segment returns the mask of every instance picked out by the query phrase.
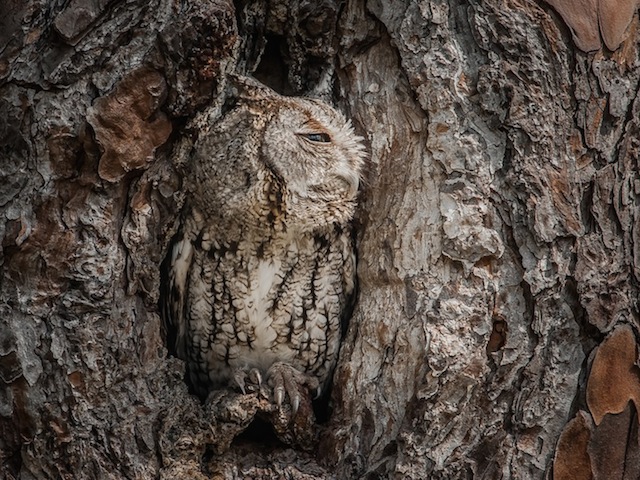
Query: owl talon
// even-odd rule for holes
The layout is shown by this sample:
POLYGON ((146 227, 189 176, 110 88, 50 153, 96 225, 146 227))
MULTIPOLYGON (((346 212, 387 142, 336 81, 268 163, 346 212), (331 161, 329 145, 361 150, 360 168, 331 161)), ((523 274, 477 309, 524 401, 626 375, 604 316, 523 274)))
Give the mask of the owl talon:
POLYGON ((245 385, 246 387, 245 378, 245 373, 244 371, 240 369, 236 369, 233 374, 233 378, 235 382, 238 386, 243 394, 244 396, 246 393, 245 385))
POLYGON ((301 372, 288 364, 279 362, 272 365, 267 373, 269 385, 273 387, 273 394, 275 403, 280 410, 286 395, 289 399, 292 412, 295 415, 300 407, 302 388, 306 387, 308 391, 316 393, 320 392, 320 387, 317 379, 301 372))
POLYGON ((277 407, 280 409, 284 400, 285 396, 285 390, 283 386, 279 385, 274 388, 274 397, 277 407))
POLYGON ((300 403, 300 396, 296 393, 291 399, 291 401, 292 411, 294 415, 297 413, 300 403))
POLYGON ((257 368, 253 368, 249 371, 248 375, 249 379, 253 384, 257 385, 259 391, 262 384, 262 376, 260 372, 257 368))
POLYGON ((262 376, 259 370, 255 368, 248 370, 241 368, 236 368, 233 372, 233 379, 244 395, 251 392, 256 391, 260 392, 262 384, 262 376))

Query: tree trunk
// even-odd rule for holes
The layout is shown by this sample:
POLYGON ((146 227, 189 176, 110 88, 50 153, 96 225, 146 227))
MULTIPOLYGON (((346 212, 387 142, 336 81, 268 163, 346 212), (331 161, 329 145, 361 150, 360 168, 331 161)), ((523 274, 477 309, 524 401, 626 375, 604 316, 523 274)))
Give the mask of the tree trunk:
POLYGON ((0 7, 0 233, 3 265, 0 287, 0 472, 6 478, 185 478, 634 479, 640 477, 637 406, 640 399, 638 359, 639 199, 639 33, 635 2, 546 0, 393 2, 389 1, 239 1, 9 0, 0 7), (226 77, 233 71, 254 76, 283 94, 322 93, 344 110, 369 143, 370 157, 357 217, 359 295, 334 377, 330 419, 318 426, 321 442, 311 451, 240 438, 186 390, 183 362, 167 355, 158 315, 160 267, 176 227, 183 198, 179 149, 194 133, 189 121, 207 105, 221 100, 226 77))

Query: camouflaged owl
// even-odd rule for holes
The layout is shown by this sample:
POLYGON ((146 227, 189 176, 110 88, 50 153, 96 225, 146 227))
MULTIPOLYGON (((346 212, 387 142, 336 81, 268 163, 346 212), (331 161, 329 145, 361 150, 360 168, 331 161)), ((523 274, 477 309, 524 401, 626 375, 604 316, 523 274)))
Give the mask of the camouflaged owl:
POLYGON ((211 390, 231 385, 242 390, 265 383, 273 388, 273 400, 280 407, 287 397, 295 412, 303 395, 319 395, 327 387, 337 359, 341 338, 343 317, 354 292, 356 262, 351 227, 365 155, 363 139, 355 134, 350 122, 331 106, 317 99, 281 96, 252 79, 238 78, 235 104, 212 126, 199 132, 188 163, 187 196, 180 229, 167 258, 162 313, 174 353, 187 362, 188 380, 196 393, 204 398, 211 390))

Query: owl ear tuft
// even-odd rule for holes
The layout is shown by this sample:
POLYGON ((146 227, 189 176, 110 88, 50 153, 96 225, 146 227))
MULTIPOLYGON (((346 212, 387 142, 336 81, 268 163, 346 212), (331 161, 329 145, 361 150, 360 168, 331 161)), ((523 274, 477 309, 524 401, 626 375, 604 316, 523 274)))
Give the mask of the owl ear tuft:
POLYGON ((252 101, 253 100, 262 100, 266 97, 273 96, 279 96, 276 92, 252 77, 244 76, 236 74, 231 74, 229 77, 229 82, 232 91, 232 95, 240 99, 252 101))
POLYGON ((305 97, 317 99, 329 104, 333 104, 333 97, 332 99, 334 84, 334 66, 330 65, 327 69, 323 70, 319 79, 313 88, 313 89, 306 93, 305 97))

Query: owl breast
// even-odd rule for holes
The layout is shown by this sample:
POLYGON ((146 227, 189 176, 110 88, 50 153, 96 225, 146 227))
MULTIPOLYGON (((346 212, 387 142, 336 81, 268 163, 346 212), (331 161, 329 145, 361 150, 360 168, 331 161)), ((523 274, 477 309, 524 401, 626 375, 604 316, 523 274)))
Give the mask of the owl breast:
POLYGON ((351 237, 337 225, 324 232, 283 237, 270 240, 245 238, 231 244, 205 240, 212 234, 202 231, 194 244, 187 288, 186 317, 187 321, 186 344, 187 360, 190 382, 198 394, 204 396, 211 390, 230 383, 234 370, 256 368, 265 373, 274 362, 284 362, 318 379, 321 386, 325 385, 336 362, 340 343, 342 316, 354 286, 355 262, 351 237))

